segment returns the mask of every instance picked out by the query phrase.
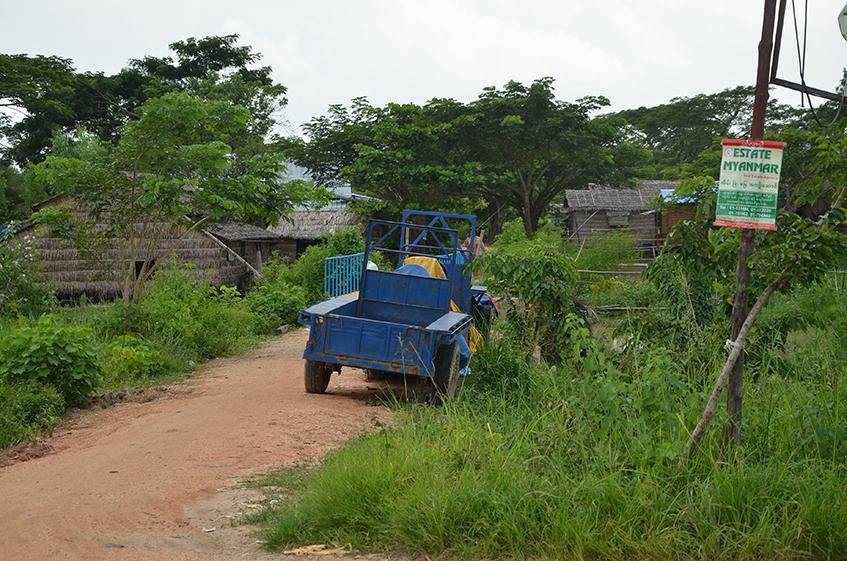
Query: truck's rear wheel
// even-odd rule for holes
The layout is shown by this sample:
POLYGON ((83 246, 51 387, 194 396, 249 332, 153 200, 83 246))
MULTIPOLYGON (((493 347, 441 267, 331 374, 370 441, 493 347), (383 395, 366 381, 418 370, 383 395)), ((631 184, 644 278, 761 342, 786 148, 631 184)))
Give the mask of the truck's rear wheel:
POLYGON ((327 363, 317 361, 305 360, 304 375, 305 389, 307 393, 316 393, 320 394, 325 393, 327 387, 333 370, 331 365, 327 363))
POLYGON ((441 403, 445 400, 455 396, 459 382, 459 371, 460 355, 458 342, 454 342, 449 345, 441 345, 437 351, 434 361, 434 374, 433 378, 434 390, 432 397, 432 401, 437 404, 441 403))

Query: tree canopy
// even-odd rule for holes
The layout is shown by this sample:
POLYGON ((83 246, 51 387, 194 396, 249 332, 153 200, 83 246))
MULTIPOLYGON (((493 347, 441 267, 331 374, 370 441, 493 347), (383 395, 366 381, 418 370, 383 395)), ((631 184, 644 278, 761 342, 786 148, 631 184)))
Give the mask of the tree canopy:
POLYGON ((212 100, 225 100, 246 107, 253 117, 247 135, 233 145, 255 145, 268 136, 275 124, 274 115, 286 102, 285 87, 273 81, 270 67, 253 67, 260 57, 250 46, 237 46, 238 34, 177 41, 169 45, 175 56, 155 57, 148 56, 129 61, 128 66, 112 76, 97 72, 77 72, 70 60, 57 57, 0 54, 0 105, 19 115, 19 119, 0 115, 0 162, 21 164, 42 161, 46 157, 54 131, 69 132, 80 127, 92 132, 102 140, 117 141, 126 122, 139 117, 139 109, 146 101, 169 92, 184 91, 212 100))
POLYGON ((603 97, 586 97, 571 103, 556 98, 552 78, 543 78, 526 85, 513 81, 501 88, 487 87, 475 102, 464 103, 451 99, 434 99, 425 104, 390 104, 382 108, 372 107, 365 98, 354 99, 350 107, 332 106, 328 115, 313 119, 304 127, 309 141, 297 143, 291 155, 323 182, 347 181, 357 190, 376 196, 393 208, 403 206, 485 208, 484 215, 506 209, 522 217, 529 236, 533 234, 549 204, 567 188, 576 188, 614 176, 627 179, 628 171, 646 158, 642 149, 620 141, 616 120, 595 117, 595 113, 609 102, 603 97))

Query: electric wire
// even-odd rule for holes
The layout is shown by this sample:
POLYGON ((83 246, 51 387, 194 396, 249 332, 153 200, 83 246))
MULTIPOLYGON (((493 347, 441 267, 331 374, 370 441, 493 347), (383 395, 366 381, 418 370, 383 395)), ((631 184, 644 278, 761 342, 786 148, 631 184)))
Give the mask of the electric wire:
POLYGON ((801 106, 803 103, 803 95, 805 95, 809 105, 809 108, 815 122, 822 127, 824 126, 819 119, 816 111, 813 105, 810 94, 808 92, 808 87, 805 81, 805 61, 807 34, 808 12, 808 0, 805 0, 804 15, 804 29, 802 49, 801 48, 795 0, 791 0, 792 9, 792 13, 795 36, 795 41, 798 59, 800 80, 804 90, 801 94, 801 106))

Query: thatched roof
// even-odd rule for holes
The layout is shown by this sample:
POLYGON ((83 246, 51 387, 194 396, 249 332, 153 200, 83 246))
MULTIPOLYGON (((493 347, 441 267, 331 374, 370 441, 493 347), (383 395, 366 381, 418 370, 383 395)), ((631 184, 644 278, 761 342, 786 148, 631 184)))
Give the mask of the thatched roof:
POLYGON ((345 206, 333 208, 332 207, 313 210, 296 210, 288 215, 287 220, 281 221, 278 226, 267 228, 272 232, 280 237, 293 239, 312 240, 317 239, 327 234, 332 234, 341 229, 353 226, 361 226, 362 218, 345 206))
POLYGON ((673 188, 678 185, 678 181, 652 180, 644 180, 635 188, 624 188, 595 185, 589 185, 588 189, 578 190, 565 190, 565 196, 568 208, 575 210, 645 211, 652 208, 660 195, 662 189, 673 188))
POLYGON ((281 236, 264 228, 249 224, 236 222, 223 222, 210 225, 207 229, 210 233, 221 239, 232 241, 270 241, 280 239, 281 236))

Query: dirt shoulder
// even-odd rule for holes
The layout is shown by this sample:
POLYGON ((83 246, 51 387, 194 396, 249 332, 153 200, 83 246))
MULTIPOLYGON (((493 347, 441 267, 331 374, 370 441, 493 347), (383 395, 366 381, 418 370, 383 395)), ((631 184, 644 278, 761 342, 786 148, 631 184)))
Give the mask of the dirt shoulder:
POLYGON ((272 340, 258 350, 240 357, 214 361, 163 399, 142 403, 123 403, 111 409, 84 411, 64 424, 42 444, 50 449, 46 455, 0 468, 0 561, 77 560, 194 560, 267 559, 273 557, 259 550, 250 528, 233 526, 228 522, 252 507, 258 491, 238 488, 238 480, 270 468, 318 460, 330 449, 355 434, 387 422, 388 411, 368 404, 376 391, 357 370, 332 379, 328 395, 308 395, 303 392, 301 355, 307 332, 300 330, 272 340))

